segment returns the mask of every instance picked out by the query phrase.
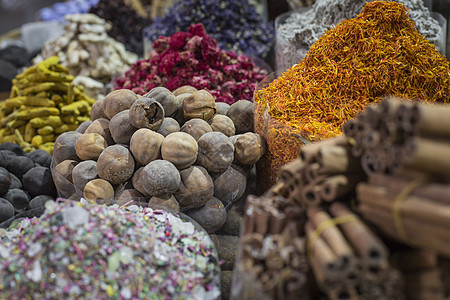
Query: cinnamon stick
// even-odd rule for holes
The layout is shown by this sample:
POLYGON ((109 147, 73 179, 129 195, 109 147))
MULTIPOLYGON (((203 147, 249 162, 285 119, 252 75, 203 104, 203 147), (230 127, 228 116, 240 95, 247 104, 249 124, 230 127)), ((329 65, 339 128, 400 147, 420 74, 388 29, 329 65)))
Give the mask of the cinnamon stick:
POLYGON ((312 163, 306 166, 304 172, 304 176, 306 183, 307 184, 316 181, 320 174, 320 167, 319 163, 315 162, 316 163, 312 163))
POLYGON ((360 164, 360 160, 350 155, 349 149, 345 147, 341 146, 327 146, 321 148, 318 152, 316 156, 316 160, 320 166, 320 174, 333 174, 342 173, 353 172, 361 170, 360 164))
POLYGON ((290 185, 295 185, 297 186, 302 184, 303 178, 303 174, 302 176, 303 171, 307 164, 303 161, 300 159, 296 159, 284 165, 280 168, 280 178, 285 184, 290 185))
POLYGON ((322 200, 329 202, 336 200, 348 194, 353 191, 356 185, 364 179, 364 176, 361 174, 346 174, 344 175, 337 175, 326 178, 321 185, 321 189, 319 194, 322 200))
POLYGON ((305 225, 305 230, 308 241, 311 245, 310 247, 311 251, 309 255, 309 261, 313 270, 315 277, 320 283, 324 284, 327 279, 333 278, 337 278, 340 274, 340 268, 338 264, 336 256, 331 249, 323 239, 324 238, 319 237, 313 240, 312 236, 314 231, 311 223, 307 222, 305 225))
POLYGON ((445 176, 450 176, 450 158, 448 154, 450 151, 450 143, 446 142, 442 142, 420 137, 416 137, 411 140, 409 152, 405 153, 406 157, 404 162, 406 167, 407 167, 445 176))
POLYGON ((416 103, 412 109, 412 113, 411 117, 409 121, 417 134, 425 136, 444 137, 450 137, 450 107, 447 105, 430 104, 416 103))
POLYGON ((306 207, 316 207, 320 205, 322 201, 320 194, 321 190, 321 187, 316 185, 310 185, 303 187, 301 190, 301 198, 306 207))
MULTIPOLYGON (((338 228, 334 225, 325 228, 320 235, 328 245, 333 252, 336 256, 339 262, 339 267, 343 275, 350 270, 353 266, 355 257, 353 251, 338 228)), ((315 229, 325 222, 330 222, 331 218, 326 212, 321 210, 312 208, 307 211, 307 215, 314 229, 315 229)))
MULTIPOLYGON (((441 183, 433 182, 428 182, 430 183, 425 183, 418 188, 414 189, 414 191, 410 194, 426 198, 446 205, 450 205, 450 198, 448 197, 450 194, 450 185, 441 183)), ((369 183, 378 186, 383 186, 388 189, 397 194, 402 190, 409 184, 411 183, 412 179, 399 176, 388 175, 382 174, 372 174, 369 178, 369 183)), ((422 176, 424 180, 428 177, 422 176)))
MULTIPOLYGON (((445 228, 450 228, 450 206, 434 202, 426 198, 414 195, 409 195, 403 200, 399 209, 403 218, 407 218, 410 217, 428 224, 436 225, 445 228)), ((362 183, 357 187, 358 200, 365 203, 369 203, 373 205, 382 207, 389 211, 394 211, 394 202, 398 193, 390 191, 386 188, 381 186, 375 186, 362 183)))
POLYGON ((309 163, 314 160, 317 153, 322 147, 327 146, 336 145, 343 146, 349 143, 346 136, 344 135, 340 135, 335 137, 330 138, 317 142, 301 146, 299 150, 299 156, 302 161, 306 163, 309 163))
POLYGON ((341 287, 332 290, 327 293, 328 298, 331 300, 356 300, 360 299, 358 293, 354 287, 341 286, 341 287))
MULTIPOLYGON (((388 250, 381 240, 361 221, 351 221, 353 222, 344 223, 339 225, 342 229, 345 235, 350 242, 358 256, 362 259, 364 264, 370 267, 379 266, 377 267, 382 267, 386 266, 388 258, 388 250)), ((344 205, 335 201, 330 207, 330 211, 334 217, 343 217, 353 215, 355 215, 344 205)))

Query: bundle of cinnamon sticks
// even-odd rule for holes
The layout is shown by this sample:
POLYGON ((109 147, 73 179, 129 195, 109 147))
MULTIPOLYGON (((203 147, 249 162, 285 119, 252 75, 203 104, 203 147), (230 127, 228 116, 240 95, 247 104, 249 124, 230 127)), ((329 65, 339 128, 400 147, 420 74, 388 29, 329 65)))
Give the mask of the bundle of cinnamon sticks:
POLYGON ((446 299, 445 292, 445 287, 442 278, 442 273, 440 268, 437 254, 435 252, 422 250, 403 250, 395 254, 394 261, 398 268, 402 273, 404 277, 405 287, 405 294, 408 300, 426 300, 430 299, 437 300, 442 300, 446 299))
POLYGON ((312 208, 307 211, 308 219, 305 228, 308 245, 308 260, 319 288, 326 293, 329 299, 402 299, 401 278, 399 272, 390 266, 388 249, 364 223, 344 205, 338 202, 333 202, 329 209, 329 213, 322 209, 312 208))
POLYGON ((384 100, 380 105, 368 107, 354 119, 347 122, 343 127, 344 134, 353 140, 352 153, 356 156, 361 156, 361 163, 366 174, 379 173, 388 173, 392 174, 401 169, 410 169, 446 177, 450 176, 450 158, 448 154, 450 150, 450 106, 439 104, 430 104, 399 99, 391 97, 384 100))
POLYGON ((249 195, 247 199, 244 217, 243 228, 240 244, 239 258, 234 270, 233 287, 231 299, 308 299, 309 292, 307 286, 307 263, 305 253, 305 244, 300 231, 304 223, 304 210, 291 205, 284 197, 273 195, 277 192, 272 192, 271 196, 267 194, 261 197, 249 195))
POLYGON ((299 158, 283 166, 280 170, 280 182, 277 187, 289 201, 298 205, 303 208, 316 207, 334 201, 347 195, 353 191, 357 183, 365 179, 365 176, 361 166, 359 158, 355 157, 351 154, 351 145, 346 137, 342 135, 337 137, 312 144, 305 145, 300 149, 299 158))

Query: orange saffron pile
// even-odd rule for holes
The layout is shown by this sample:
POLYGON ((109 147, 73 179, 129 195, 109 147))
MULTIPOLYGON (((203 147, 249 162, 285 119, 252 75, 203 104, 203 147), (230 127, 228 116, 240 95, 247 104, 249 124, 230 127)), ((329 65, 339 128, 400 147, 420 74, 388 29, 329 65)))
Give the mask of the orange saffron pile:
POLYGON ((265 136, 267 140, 270 159, 273 165, 272 176, 276 179, 279 166, 298 156, 298 149, 303 139, 315 141, 340 134, 341 126, 348 120, 353 118, 369 104, 379 102, 388 95, 431 102, 448 102, 450 97, 450 73, 449 62, 436 48, 419 33, 409 15, 406 7, 402 4, 386 1, 375 1, 366 4, 361 13, 355 18, 344 21, 325 33, 311 47, 306 57, 273 81, 266 87, 255 92, 255 99, 257 106, 256 131, 265 136), (272 128, 264 116, 267 112, 271 118, 272 128), (299 135, 303 138, 294 141, 299 135), (290 128, 291 132, 285 129, 290 128))

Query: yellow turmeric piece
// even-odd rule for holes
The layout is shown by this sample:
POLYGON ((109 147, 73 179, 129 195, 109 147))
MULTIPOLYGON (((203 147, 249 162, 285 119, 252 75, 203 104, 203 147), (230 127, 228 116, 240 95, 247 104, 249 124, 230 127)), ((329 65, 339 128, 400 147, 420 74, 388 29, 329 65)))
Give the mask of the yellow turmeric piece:
POLYGON ((0 142, 11 141, 19 144, 27 152, 39 148, 52 154, 54 142, 58 135, 66 131, 75 130, 81 122, 90 119, 90 109, 95 100, 87 96, 81 86, 74 86, 73 81, 74 77, 70 75, 68 69, 60 65, 58 57, 54 56, 47 59, 38 64, 28 68, 14 79, 9 98, 0 103, 0 142))

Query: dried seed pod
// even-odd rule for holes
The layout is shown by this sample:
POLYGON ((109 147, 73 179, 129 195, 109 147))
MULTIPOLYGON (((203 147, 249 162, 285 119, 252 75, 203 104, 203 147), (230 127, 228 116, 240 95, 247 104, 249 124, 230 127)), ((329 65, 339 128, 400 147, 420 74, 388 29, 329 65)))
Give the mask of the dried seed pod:
POLYGON ((156 197, 156 196, 149 199, 148 206, 149 207, 153 209, 158 209, 170 212, 175 212, 175 213, 180 211, 180 206, 176 198, 172 195, 163 195, 156 197))
POLYGON ((96 161, 92 160, 87 160, 79 163, 75 166, 74 167, 72 171, 72 179, 75 186, 81 191, 83 191, 87 183, 92 180, 98 178, 97 168, 97 164, 96 161))
POLYGON ((134 188, 145 196, 149 197, 150 196, 146 191, 144 187, 145 185, 145 177, 141 176, 141 175, 143 171, 144 167, 140 167, 140 168, 136 170, 132 177, 132 184, 134 188))
POLYGON ((136 161, 140 164, 145 166, 150 162, 160 157, 161 157, 161 146, 164 140, 164 136, 152 130, 145 128, 141 128, 136 131, 131 138, 130 143, 130 149, 136 161))
POLYGON ((197 164, 206 168, 208 171, 218 173, 226 171, 231 164, 234 158, 234 147, 231 141, 227 136, 220 132, 209 132, 201 136, 198 141, 198 151, 197 164))
POLYGON ((92 106, 90 112, 90 116, 91 120, 95 120, 101 118, 107 118, 107 117, 104 112, 103 105, 104 107, 104 102, 105 98, 104 98, 97 100, 92 106))
POLYGON ((247 132, 254 132, 254 103, 250 101, 246 100, 239 100, 231 105, 227 113, 227 115, 233 122, 235 126, 236 130, 236 134, 239 134, 247 132))
POLYGON ((180 131, 180 126, 178 122, 173 118, 169 117, 165 117, 162 122, 161 127, 156 131, 161 134, 165 137, 171 133, 180 131))
POLYGON ((155 87, 142 97, 147 98, 152 98, 161 104, 164 110, 165 115, 166 117, 170 117, 174 115, 177 111, 179 107, 178 106, 178 102, 175 98, 175 95, 170 92, 167 88, 161 87, 155 87))
POLYGON ((85 187, 83 191, 83 197, 90 201, 94 201, 100 204, 109 204, 114 197, 114 189, 111 184, 107 181, 102 179, 95 179, 88 182, 85 187))
POLYGON ((174 115, 172 116, 180 125, 184 124, 185 120, 183 111, 183 107, 184 99, 192 94, 187 93, 184 93, 175 97, 175 98, 178 108, 174 115))
POLYGON ((137 129, 137 128, 131 125, 130 120, 130 115, 129 110, 125 110, 118 113, 110 120, 109 125, 109 129, 112 137, 115 143, 120 144, 129 144, 131 138, 134 133, 137 129))
POLYGON ((110 128, 109 130, 109 125, 110 121, 108 119, 104 118, 97 118, 97 119, 91 122, 91 123, 86 129, 84 133, 95 133, 99 134, 105 139, 109 146, 110 145, 114 144, 114 141, 111 135, 110 128))
POLYGON ((147 193, 151 196, 157 196, 167 194, 172 194, 177 191, 180 185, 181 179, 180 174, 176 167, 170 162, 165 160, 154 160, 145 166, 140 176, 141 176, 144 183, 144 188, 147 193))
POLYGON ((78 161, 80 160, 77 155, 75 147, 77 139, 83 134, 75 131, 70 131, 61 134, 56 140, 54 146, 53 157, 55 164, 59 164, 61 162, 65 160, 74 160, 78 161))
POLYGON ((186 212, 186 214, 197 222, 209 233, 214 233, 222 227, 226 220, 226 210, 224 206, 221 201, 214 197, 207 201, 207 203, 203 206, 186 212))
POLYGON ((174 195, 183 209, 189 209, 199 207, 205 205, 207 201, 213 197, 214 192, 214 188, 213 181, 211 177, 208 173, 206 169, 200 166, 192 166, 188 168, 180 171, 181 183, 179 188, 174 195))
POLYGON ((100 134, 94 133, 85 133, 80 136, 77 140, 76 145, 76 152, 78 157, 82 160, 96 160, 100 154, 108 145, 106 141, 100 134))
POLYGON ((180 131, 183 132, 190 134, 197 141, 204 134, 208 132, 212 132, 213 131, 211 127, 206 121, 202 119, 195 118, 188 121, 181 127, 180 131))
POLYGON ((264 154, 266 150, 265 142, 260 135, 252 132, 247 132, 247 133, 237 136, 236 140, 234 144, 235 150, 235 159, 238 163, 248 165, 252 165, 256 163, 264 154))
POLYGON ((240 166, 230 165, 226 171, 220 174, 214 178, 214 196, 221 200, 226 207, 231 203, 236 201, 241 198, 245 191, 246 190, 247 176, 246 172, 239 167, 240 166))
POLYGON ((183 99, 183 109, 184 119, 189 120, 195 118, 201 118, 199 119, 209 120, 216 112, 216 106, 214 97, 210 93, 205 90, 200 90, 183 99))
POLYGON ((104 98, 103 103, 103 110, 105 115, 108 119, 112 119, 115 115, 122 111, 130 109, 131 105, 140 97, 131 90, 125 89, 120 89, 111 92, 104 98))
POLYGON ((166 137, 162 143, 161 148, 161 154, 163 159, 169 161, 175 165, 179 170, 184 169, 189 167, 196 161, 198 152, 198 148, 197 141, 190 135, 186 133, 182 132, 175 132, 170 134, 166 137))
POLYGON ((97 170, 99 177, 108 181, 112 184, 119 184, 124 182, 128 180, 133 175, 135 164, 133 157, 128 149, 121 145, 113 145, 108 147, 102 152, 98 158, 97 163, 97 170))
POLYGON ((216 114, 208 121, 213 131, 223 132, 222 133, 229 137, 234 135, 235 133, 235 127, 233 121, 228 117, 224 115, 216 114))
POLYGON ((144 98, 139 99, 134 102, 129 111, 129 118, 131 125, 137 128, 147 128, 152 130, 157 131, 161 125, 163 121, 165 114, 163 106, 153 98, 144 98))
POLYGON ((125 204, 131 201, 133 201, 133 202, 129 204, 134 204, 146 202, 148 198, 137 190, 135 189, 126 189, 118 193, 115 197, 116 199, 115 204, 117 204, 120 206, 125 204))
POLYGON ((82 133, 82 134, 85 133, 86 129, 89 127, 92 122, 91 120, 87 120, 89 121, 85 121, 81 123, 75 131, 82 133))
POLYGON ((65 160, 55 166, 52 172, 52 177, 58 193, 60 197, 68 198, 75 193, 75 189, 73 184, 72 173, 73 169, 79 162, 72 160, 65 160))
POLYGON ((189 85, 186 85, 182 86, 173 91, 173 94, 176 96, 187 93, 190 94, 195 93, 193 92, 199 91, 194 87, 189 85))
POLYGON ((223 102, 216 102, 217 114, 226 115, 230 107, 230 104, 223 102))

